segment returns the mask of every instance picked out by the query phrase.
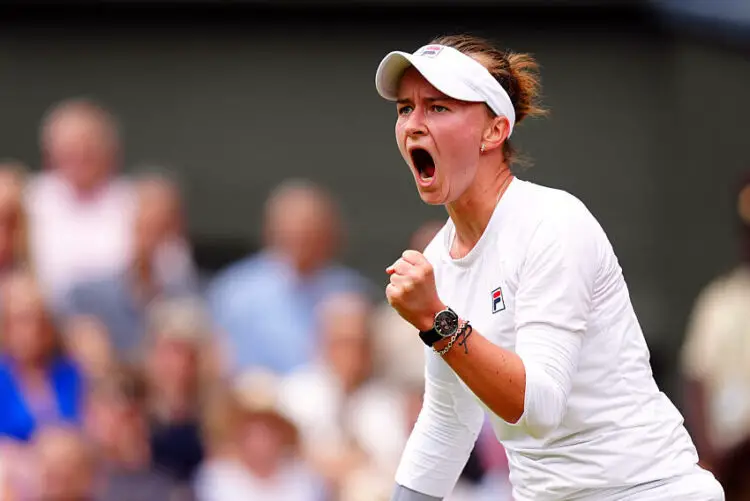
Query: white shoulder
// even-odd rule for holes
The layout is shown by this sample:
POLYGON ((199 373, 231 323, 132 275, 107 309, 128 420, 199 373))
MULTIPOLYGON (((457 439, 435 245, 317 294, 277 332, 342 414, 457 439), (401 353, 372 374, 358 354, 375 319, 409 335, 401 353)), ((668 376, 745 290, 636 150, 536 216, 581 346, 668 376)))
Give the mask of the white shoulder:
POLYGON ((563 222, 567 220, 576 220, 580 222, 587 220, 591 221, 595 220, 588 208, 578 197, 564 190, 552 188, 532 183, 525 183, 525 188, 527 192, 524 196, 528 210, 532 211, 536 217, 540 219, 553 220, 563 222))
POLYGON ((531 220, 529 225, 534 234, 534 240, 554 240, 573 241, 574 247, 586 246, 587 243, 596 247, 603 245, 608 246, 608 239, 602 227, 583 201, 572 194, 563 190, 546 187, 526 182, 528 186, 524 204, 531 220))
POLYGON ((28 204, 33 204, 38 200, 45 197, 45 196, 54 185, 54 181, 48 173, 44 172, 34 175, 28 180, 24 189, 24 195, 28 204))
POLYGON ((550 265, 555 262, 560 266, 582 266, 593 272, 612 260, 614 254, 606 234, 593 215, 581 200, 568 192, 525 182, 519 198, 521 206, 518 219, 524 221, 518 228, 518 236, 523 250, 520 255, 527 268, 536 258, 540 264, 550 265))

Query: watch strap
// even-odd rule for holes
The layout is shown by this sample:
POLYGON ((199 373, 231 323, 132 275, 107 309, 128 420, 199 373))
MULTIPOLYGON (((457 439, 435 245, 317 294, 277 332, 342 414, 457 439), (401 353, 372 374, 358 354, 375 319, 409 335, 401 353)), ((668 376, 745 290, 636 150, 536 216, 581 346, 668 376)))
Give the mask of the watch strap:
POLYGON ((437 342, 443 338, 437 331, 434 327, 427 331, 420 331, 419 335, 423 342, 429 347, 431 347, 437 342))

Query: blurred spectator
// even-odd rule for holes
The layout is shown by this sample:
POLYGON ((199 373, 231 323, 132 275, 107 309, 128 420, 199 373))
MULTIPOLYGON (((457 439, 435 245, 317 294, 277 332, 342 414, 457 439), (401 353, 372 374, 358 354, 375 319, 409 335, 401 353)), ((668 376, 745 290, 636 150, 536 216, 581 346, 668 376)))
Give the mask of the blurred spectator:
POLYGON ((95 478, 96 468, 95 457, 79 431, 75 429, 63 427, 50 427, 41 430, 35 437, 31 455, 34 461, 34 467, 38 472, 37 492, 30 497, 32 501, 93 501, 95 497, 95 478))
POLYGON ((87 381, 92 381, 102 377, 115 365, 115 358, 110 341, 110 337, 105 325, 97 317, 80 315, 72 317, 65 322, 64 331, 65 351, 76 363, 87 381))
POLYGON ((240 371, 252 367, 261 367, 283 374, 310 361, 314 355, 316 342, 314 319, 314 310, 317 303, 333 292, 347 290, 362 290, 371 286, 359 274, 332 262, 339 249, 341 233, 339 214, 330 196, 315 185, 298 181, 288 181, 274 191, 267 202, 265 214, 265 250, 232 265, 218 275, 208 291, 213 316, 226 337, 227 349, 233 356, 233 370, 240 371))
POLYGON ((100 106, 87 100, 69 100, 54 106, 43 120, 40 139, 44 171, 33 179, 28 187, 27 200, 31 259, 45 294, 49 294, 55 305, 74 281, 112 272, 125 266, 131 249, 132 205, 130 187, 118 175, 121 148, 118 128, 112 116, 100 106))
POLYGON ((212 385, 214 373, 210 340, 210 327, 201 304, 190 297, 178 300, 158 301, 150 310, 148 345, 146 358, 149 388, 149 405, 151 420, 151 444, 154 463, 181 481, 189 481, 203 458, 203 447, 200 429, 200 407, 205 401, 205 393, 212 385))
POLYGON ((41 293, 30 275, 19 270, 7 277, 3 284, 2 295, 3 351, 0 364, 0 434, 22 441, 28 440, 39 425, 64 421, 77 421, 79 417, 81 390, 81 376, 71 360, 61 354, 55 330, 45 307, 41 293))
POLYGON ((206 407, 205 422, 206 439, 210 449, 210 457, 201 468, 196 483, 197 501, 322 501, 326 498, 322 483, 308 468, 300 458, 298 434, 296 428, 280 409, 278 403, 278 382, 274 374, 261 372, 248 372, 239 377, 234 387, 225 392, 218 392, 213 395, 212 404, 206 407))
MULTIPOLYGON (((750 307, 750 204, 750 175, 743 181, 738 193, 736 207, 741 230, 742 261, 734 270, 713 280, 701 293, 697 299, 690 319, 682 355, 682 367, 687 386, 686 415, 703 463, 714 470, 725 483, 728 499, 748 499, 750 495, 750 482, 745 481, 740 495, 728 488, 724 473, 738 469, 732 462, 750 463, 746 443, 750 438, 750 307), (745 450, 744 456, 738 452, 745 450)), ((745 469, 741 477, 747 478, 745 469)))
POLYGON ((26 169, 20 164, 9 162, 0 164, 0 278, 12 270, 27 264, 27 241, 25 216, 23 206, 23 194, 26 169))
POLYGON ((98 494, 97 499, 101 501, 184 501, 192 499, 190 488, 173 480, 168 474, 158 469, 153 461, 150 444, 147 411, 147 387, 145 381, 137 371, 120 366, 92 385, 87 399, 86 418, 86 431, 96 450, 99 459, 97 486, 98 494))
POLYGON ((720 468, 716 468, 718 477, 725 490, 725 501, 747 501, 750 497, 750 477, 747 472, 750 472, 750 440, 746 439, 738 445, 734 447, 722 457, 720 464, 720 468))
POLYGON ((9 458, 4 454, 0 452, 0 501, 15 501, 11 487, 9 471, 9 458))
POLYGON ((111 343, 119 359, 136 360, 140 359, 145 334, 146 310, 152 300, 162 297, 172 297, 192 295, 196 293, 197 285, 192 263, 182 252, 183 233, 182 210, 179 191, 174 183, 161 175, 152 174, 141 177, 135 184, 137 208, 133 231, 131 260, 128 267, 74 285, 67 296, 63 310, 68 316, 87 315, 94 316, 103 322, 111 336, 111 343))
POLYGON ((345 489, 352 476, 365 469, 371 477, 387 481, 379 486, 390 491, 395 470, 412 425, 407 412, 407 400, 404 393, 386 385, 372 375, 371 324, 371 305, 366 297, 353 293, 332 295, 319 305, 318 315, 320 355, 312 363, 291 373, 285 380, 281 390, 283 408, 290 415, 301 431, 306 455, 317 470, 321 472, 335 489, 345 489))
MULTIPOLYGON (((425 346, 419 337, 416 329, 402 318, 387 302, 383 301, 374 314, 374 342, 375 370, 377 375, 394 384, 424 385, 424 372, 425 368, 424 355, 425 346)), ((422 252, 444 225, 445 221, 431 220, 422 224, 413 234, 409 243, 409 248, 422 252)))
POLYGON ((477 441, 474 452, 482 472, 481 476, 473 490, 472 501, 512 501, 512 488, 509 477, 509 467, 506 453, 504 447, 498 442, 490 420, 486 419, 477 441))

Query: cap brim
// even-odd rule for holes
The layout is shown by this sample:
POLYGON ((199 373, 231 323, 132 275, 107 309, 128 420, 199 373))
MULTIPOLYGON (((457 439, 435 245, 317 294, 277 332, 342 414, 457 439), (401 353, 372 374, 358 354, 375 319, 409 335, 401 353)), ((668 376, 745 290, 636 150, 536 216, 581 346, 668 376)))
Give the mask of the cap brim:
POLYGON ((378 68, 376 74, 376 87, 378 92, 385 100, 397 101, 401 79, 408 68, 413 66, 431 85, 444 94, 452 98, 463 101, 478 102, 485 101, 480 95, 449 72, 439 61, 430 58, 415 56, 406 52, 394 51, 385 56, 378 68))
POLYGON ((399 83, 405 71, 413 65, 410 54, 399 51, 394 51, 385 56, 378 67, 376 74, 376 87, 378 92, 384 99, 392 101, 397 100, 399 83))

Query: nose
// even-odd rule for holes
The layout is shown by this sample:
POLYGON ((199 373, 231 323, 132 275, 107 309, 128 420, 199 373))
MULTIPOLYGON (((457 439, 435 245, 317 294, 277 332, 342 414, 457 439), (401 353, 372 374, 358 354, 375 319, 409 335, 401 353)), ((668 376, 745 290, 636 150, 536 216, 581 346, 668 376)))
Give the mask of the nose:
POLYGON ((412 138, 415 137, 426 135, 426 128, 423 114, 418 110, 416 109, 409 114, 405 130, 407 136, 412 138))

